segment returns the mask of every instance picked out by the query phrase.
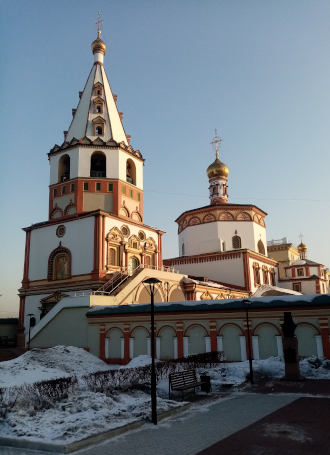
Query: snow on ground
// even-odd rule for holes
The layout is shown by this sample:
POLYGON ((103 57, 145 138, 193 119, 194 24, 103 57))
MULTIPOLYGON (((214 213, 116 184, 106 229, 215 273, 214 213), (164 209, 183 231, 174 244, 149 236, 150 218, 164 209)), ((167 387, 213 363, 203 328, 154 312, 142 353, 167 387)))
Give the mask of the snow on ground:
POLYGON ((46 349, 39 349, 35 348, 14 359, 0 363, 0 387, 18 386, 24 384, 31 384, 38 381, 43 381, 62 377, 75 376, 79 377, 97 371, 109 370, 113 368, 95 356, 89 353, 83 349, 71 346, 57 346, 46 349))
MULTIPOLYGON (((20 396, 15 404, 0 420, 0 436, 46 441, 57 443, 69 442, 87 437, 97 433, 121 426, 138 419, 148 419, 150 415, 150 393, 136 389, 122 391, 116 390, 103 393, 90 391, 84 381, 79 381, 66 397, 56 402, 49 402, 40 410, 29 396, 20 396)), ((58 346, 50 349, 34 349, 13 360, 0 363, 0 387, 8 388, 8 393, 13 393, 11 387, 62 377, 74 376, 78 378, 89 373, 117 368, 134 368, 151 364, 150 356, 139 356, 125 366, 108 365, 83 349, 72 347, 58 346)), ((198 373, 206 372, 210 375, 213 392, 219 390, 227 384, 238 385, 244 382, 249 371, 249 362, 222 363, 213 368, 198 368, 198 373)), ((253 368, 256 378, 279 378, 284 376, 284 363, 279 357, 272 357, 265 360, 253 360, 253 368)), ((330 361, 311 358, 300 361, 301 374, 308 378, 330 379, 330 361)), ((158 384, 158 411, 164 411, 183 404, 167 400, 168 388, 168 379, 163 379, 158 384)), ((20 389, 24 395, 24 389, 20 389)))
MULTIPOLYGON (((67 443, 82 439, 107 430, 122 426, 134 421, 150 418, 150 395, 138 390, 122 393, 115 393, 110 396, 100 393, 95 393, 88 391, 77 390, 61 401, 56 403, 54 407, 36 412, 33 407, 18 409, 8 413, 7 417, 0 425, 0 436, 14 438, 20 438, 32 440, 41 440, 54 443, 67 443)), ((170 400, 163 400, 159 398, 157 402, 158 413, 180 405, 170 400)))

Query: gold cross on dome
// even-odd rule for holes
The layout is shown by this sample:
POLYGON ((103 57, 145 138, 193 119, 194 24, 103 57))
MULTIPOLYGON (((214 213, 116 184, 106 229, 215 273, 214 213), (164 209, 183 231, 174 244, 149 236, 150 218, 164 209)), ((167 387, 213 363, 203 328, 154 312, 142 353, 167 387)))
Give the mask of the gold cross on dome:
POLYGON ((221 144, 223 140, 221 137, 218 137, 217 130, 216 128, 215 131, 215 136, 210 144, 215 145, 216 157, 218 160, 219 158, 219 144, 221 144))
POLYGON ((299 235, 300 243, 303 243, 303 237, 304 237, 302 233, 299 235))
POLYGON ((100 11, 98 11, 98 17, 96 23, 97 27, 97 31, 98 37, 99 39, 101 35, 101 28, 103 21, 100 11))

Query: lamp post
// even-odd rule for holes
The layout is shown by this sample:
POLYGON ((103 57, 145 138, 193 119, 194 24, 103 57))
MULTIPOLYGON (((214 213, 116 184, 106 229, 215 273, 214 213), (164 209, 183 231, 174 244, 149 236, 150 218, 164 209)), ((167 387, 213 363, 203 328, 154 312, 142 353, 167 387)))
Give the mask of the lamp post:
POLYGON ((27 315, 29 318, 29 326, 28 341, 28 349, 30 349, 31 333, 31 325, 32 325, 31 323, 32 319, 34 316, 34 314, 31 314, 31 313, 27 315))
POLYGON ((249 323, 249 313, 248 315, 249 306, 253 304, 252 303, 249 299, 245 299, 241 302, 247 306, 245 306, 246 310, 246 320, 248 339, 248 355, 250 374, 250 383, 253 384, 254 384, 253 374, 252 361, 252 354, 251 341, 249 323))
POLYGON ((151 356, 152 360, 151 367, 151 400, 152 422, 155 425, 157 425, 157 404, 156 385, 156 381, 155 358, 155 341, 154 318, 154 300, 155 286, 162 282, 156 278, 149 278, 143 281, 143 285, 148 285, 151 298, 151 310, 150 308, 151 314, 151 356))

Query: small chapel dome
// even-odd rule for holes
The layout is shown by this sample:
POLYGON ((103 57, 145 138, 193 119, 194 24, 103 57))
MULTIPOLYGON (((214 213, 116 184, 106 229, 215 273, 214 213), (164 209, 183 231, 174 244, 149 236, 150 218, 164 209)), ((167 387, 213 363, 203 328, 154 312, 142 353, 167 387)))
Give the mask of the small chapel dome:
POLYGON ((105 55, 106 49, 106 44, 101 40, 100 35, 100 30, 98 30, 98 35, 97 39, 92 42, 91 46, 93 53, 93 54, 98 53, 105 55))
POLYGON ((302 241, 298 246, 297 248, 299 252, 305 252, 307 251, 307 247, 302 241))
POLYGON ((213 163, 208 167, 206 172, 209 179, 217 177, 223 177, 227 178, 229 174, 229 170, 227 166, 227 165, 220 161, 218 157, 217 157, 213 163))

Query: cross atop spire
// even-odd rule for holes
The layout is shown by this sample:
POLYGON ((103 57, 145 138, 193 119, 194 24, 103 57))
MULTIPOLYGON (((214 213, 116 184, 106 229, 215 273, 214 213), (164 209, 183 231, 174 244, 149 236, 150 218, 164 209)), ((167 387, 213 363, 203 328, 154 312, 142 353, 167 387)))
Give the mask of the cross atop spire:
POLYGON ((97 35, 99 36, 97 36, 100 40, 101 34, 101 28, 103 21, 100 11, 98 11, 98 17, 96 22, 97 28, 97 35))
POLYGON ((302 232, 299 236, 300 242, 301 243, 303 243, 304 234, 303 236, 302 232))
POLYGON ((217 130, 216 128, 215 131, 215 136, 212 141, 211 144, 215 146, 216 155, 216 159, 219 159, 219 144, 221 144, 223 140, 221 137, 218 137, 217 130))

